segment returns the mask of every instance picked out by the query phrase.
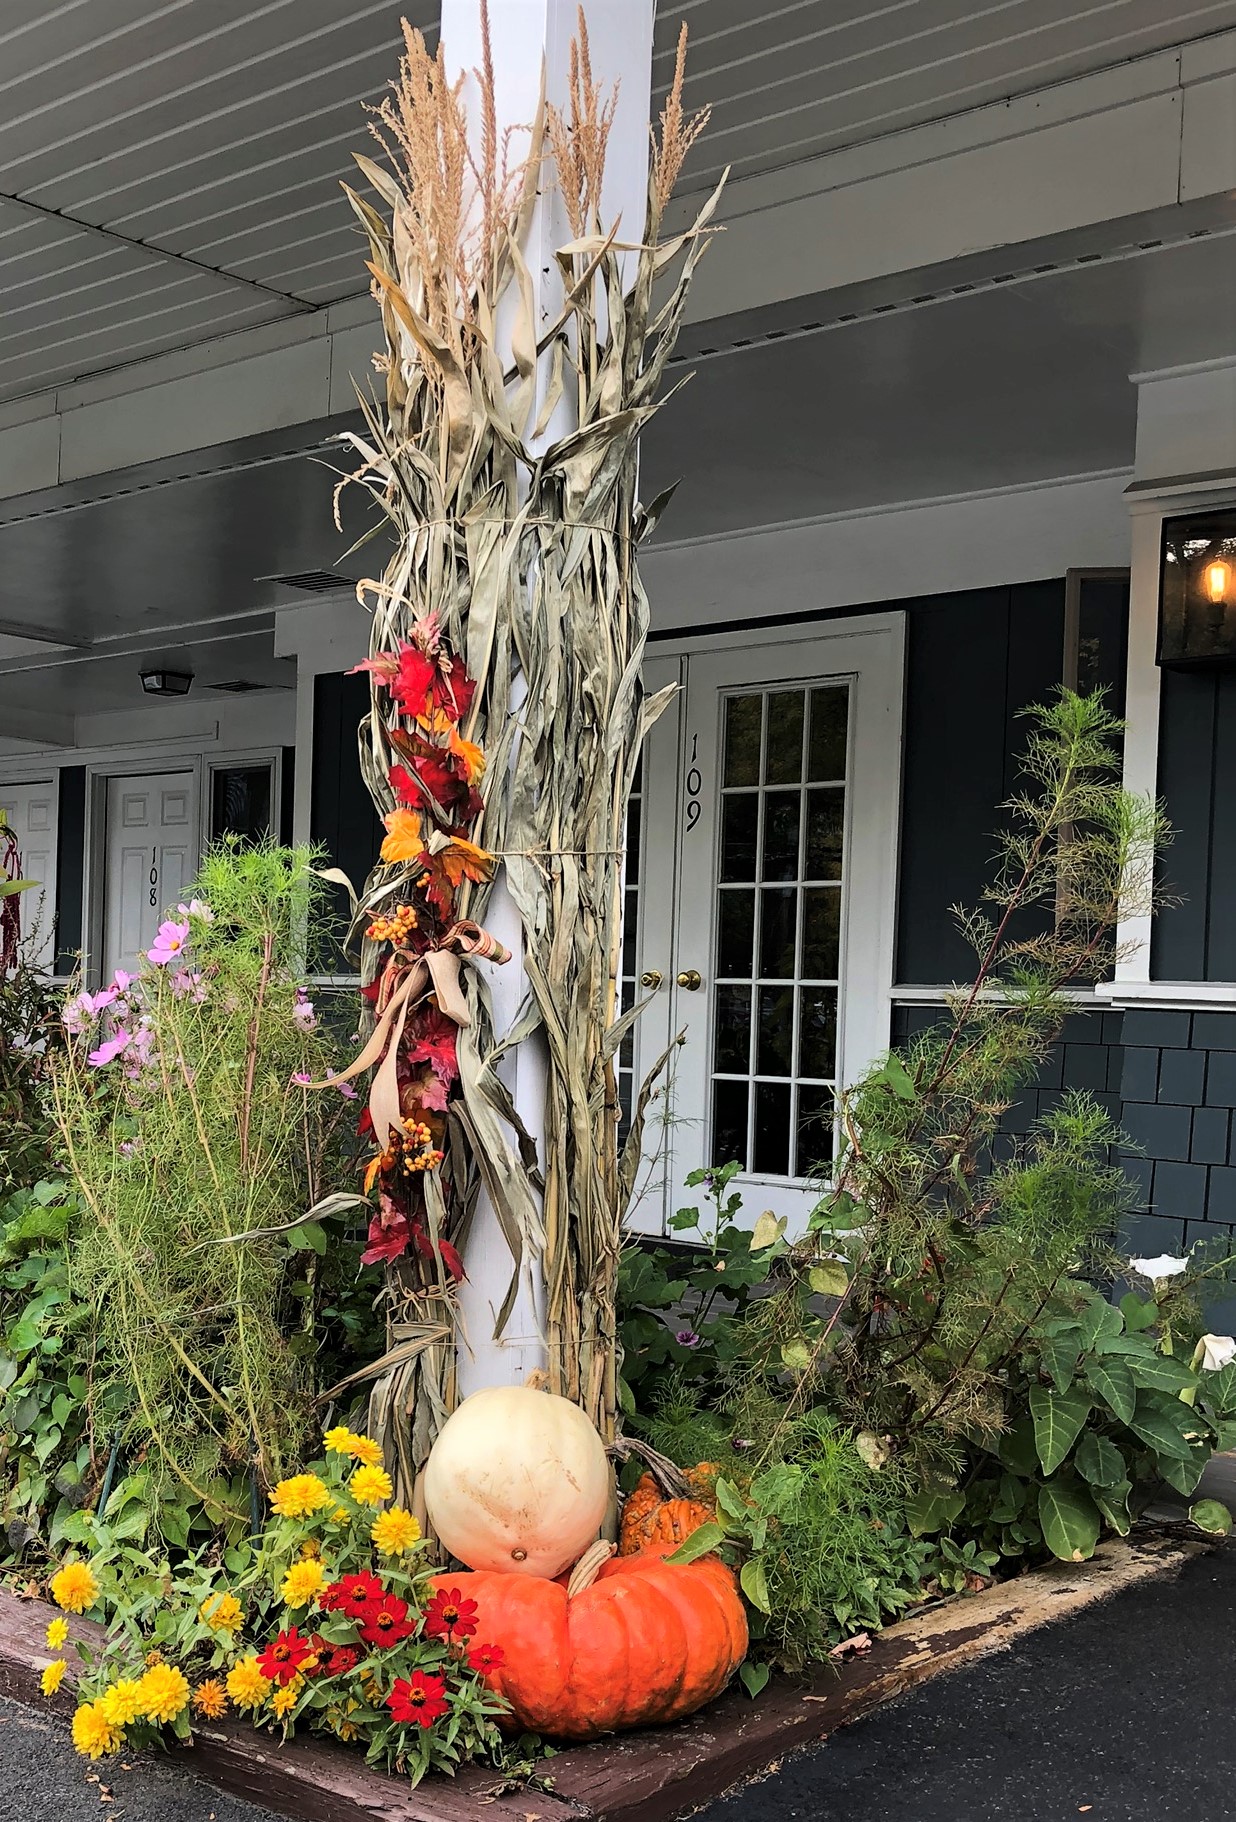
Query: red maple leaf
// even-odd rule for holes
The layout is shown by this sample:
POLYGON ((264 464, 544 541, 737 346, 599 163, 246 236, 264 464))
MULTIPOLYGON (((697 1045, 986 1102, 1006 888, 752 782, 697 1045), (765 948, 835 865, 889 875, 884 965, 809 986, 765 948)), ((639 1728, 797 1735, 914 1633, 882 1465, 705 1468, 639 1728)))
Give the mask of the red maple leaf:
POLYGON ((449 1084, 458 1077, 457 1034, 455 1023, 437 1007, 430 1005, 418 1019, 416 1031, 412 1032, 406 1055, 409 1064, 428 1063, 433 1072, 443 1082, 449 1084))
POLYGON ((382 1195, 379 1210, 372 1218, 368 1232, 368 1244, 361 1258, 362 1265, 391 1260, 400 1256, 406 1251, 413 1236, 409 1218, 387 1196, 382 1195))
POLYGON ((399 653, 397 668, 389 683, 390 692, 407 714, 422 715, 429 704, 430 693, 439 674, 437 662, 414 645, 403 645, 399 653))

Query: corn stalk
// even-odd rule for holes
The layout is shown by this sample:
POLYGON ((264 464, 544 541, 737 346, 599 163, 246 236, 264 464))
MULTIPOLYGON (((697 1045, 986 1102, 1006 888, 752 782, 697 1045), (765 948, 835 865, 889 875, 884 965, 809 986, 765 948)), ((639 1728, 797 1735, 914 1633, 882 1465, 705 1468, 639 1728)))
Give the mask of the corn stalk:
MULTIPOLYGON (((492 1201, 512 1256, 512 1287, 497 1324, 507 1321, 522 1261, 540 1260, 546 1283, 549 1386, 581 1404, 608 1440, 617 1432, 619 1363, 614 1298, 623 1220, 637 1167, 647 1084, 625 1146, 619 1151, 615 1055, 640 1008, 620 1012, 621 889, 626 813, 645 735, 670 693, 646 697, 640 680, 649 608, 635 558, 669 496, 642 507, 636 486, 638 436, 669 395, 662 387, 696 265, 708 242, 720 186, 685 233, 662 238, 663 213, 685 152, 703 121, 681 115, 681 73, 654 142, 644 240, 623 250, 595 215, 609 114, 592 82, 582 32, 569 111, 541 110, 525 163, 506 171, 493 122, 491 72, 477 71, 483 115, 480 157, 459 151, 468 134, 459 91, 411 33, 399 83, 382 110, 378 136, 396 144, 389 168, 357 159, 377 204, 347 190, 366 235, 385 337, 383 397, 361 397, 368 434, 349 437, 361 464, 349 479, 365 487, 394 531, 395 549, 382 577, 358 586, 372 613, 371 655, 393 651, 428 614, 478 687, 462 732, 485 750, 484 806, 470 838, 500 860, 521 924, 529 996, 513 1030, 496 1034, 483 975, 470 965, 459 972, 470 1019, 459 1030, 460 1091, 451 1111, 464 1162, 435 1211, 441 1232, 461 1243, 480 1184, 492 1201), (557 254, 563 294, 561 316, 538 338, 525 250, 538 181, 556 171, 577 237, 557 254), (543 1175, 495 1067, 502 1053, 540 1032, 548 1053, 543 1175), (577 426, 539 453, 533 450, 566 388, 577 426)), ((454 1368, 442 1343, 441 1296, 419 1297, 406 1276, 374 1406, 386 1435, 399 1413, 411 1414, 413 1473, 454 1396, 454 1368)), ((390 707, 377 686, 360 734, 361 768, 380 815, 393 811, 390 707)), ((410 876, 398 866, 378 866, 365 884, 357 919, 364 980, 373 978, 377 956, 360 934, 373 907, 396 903, 410 876)), ((466 885, 460 913, 483 924, 491 884, 466 885)))

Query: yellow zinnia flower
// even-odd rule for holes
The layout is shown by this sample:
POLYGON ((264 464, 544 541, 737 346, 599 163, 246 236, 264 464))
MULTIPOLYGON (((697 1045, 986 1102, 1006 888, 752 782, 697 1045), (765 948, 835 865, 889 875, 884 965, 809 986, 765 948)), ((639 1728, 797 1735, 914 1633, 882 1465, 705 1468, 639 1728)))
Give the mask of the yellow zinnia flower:
POLYGON ((276 1691, 271 1700, 271 1707, 274 1713, 281 1718, 294 1708, 298 1699, 298 1692, 294 1686, 289 1685, 276 1691))
POLYGON ((335 1526, 340 1526, 350 1522, 352 1515, 345 1507, 339 1505, 331 1515, 330 1523, 335 1526))
POLYGON ((147 1707, 144 1676, 140 1681, 136 1679, 120 1679, 99 1697, 97 1705, 105 1718, 114 1728, 122 1729, 146 1714, 147 1707))
POLYGON ((199 1609, 199 1618, 213 1631, 235 1632, 243 1622, 243 1611, 239 1600, 228 1591, 204 1600, 199 1609))
POLYGON ((210 1678, 200 1684, 195 1691, 193 1697, 193 1706, 196 1712, 205 1718, 215 1720, 221 1718, 226 1712, 227 1700, 223 1685, 217 1678, 210 1678))
POLYGON ((281 1598, 287 1606, 296 1608, 308 1605, 323 1587, 326 1579, 321 1561, 315 1558, 303 1558, 290 1566, 284 1578, 280 1591, 281 1598))
POLYGON ((148 1669, 140 1682, 145 1714, 151 1721, 158 1723, 170 1722, 178 1717, 188 1704, 190 1697, 189 1683, 179 1668, 163 1664, 148 1669))
POLYGON ((421 1530, 416 1517, 397 1505, 377 1515, 371 1530, 371 1538, 375 1547, 384 1554, 394 1556, 410 1551, 421 1537, 421 1530))
POLYGON ((348 1452, 354 1460, 365 1465, 377 1467, 381 1466, 383 1461, 382 1447, 373 1439, 365 1435, 355 1433, 351 1436, 348 1452))
POLYGON ((226 1692, 238 1708, 256 1708, 264 1701, 272 1685, 259 1668, 256 1654, 252 1654, 236 1664, 226 1678, 226 1692))
POLYGON ((352 1496, 362 1505, 379 1506, 390 1497, 393 1489, 390 1476, 383 1468, 363 1463, 353 1473, 348 1484, 352 1496))
POLYGON ((295 1518, 310 1516, 331 1501, 332 1495, 318 1476, 306 1473, 291 1477, 278 1483, 270 1497, 272 1507, 279 1516, 295 1518))
POLYGON ((324 1447, 329 1452, 343 1454, 349 1454, 349 1445, 353 1433, 346 1425, 338 1425, 327 1431, 324 1436, 324 1447))
POLYGON ((117 1751, 122 1743, 122 1734, 105 1717, 98 1702, 80 1704, 72 1720, 72 1735, 74 1746, 79 1753, 92 1759, 117 1751))
POLYGON ((47 1697, 54 1695, 58 1690, 66 1672, 66 1664, 64 1659, 58 1659, 47 1666, 42 1673, 40 1683, 42 1694, 47 1697))
POLYGON ((45 1636, 47 1645, 50 1649, 58 1650, 66 1643, 68 1636, 68 1623, 62 1618, 57 1617, 50 1621, 47 1627, 45 1636))
POLYGON ((80 1615, 90 1608, 98 1597, 99 1585, 90 1567, 83 1562, 73 1562, 65 1565, 51 1580, 50 1589, 53 1600, 64 1610, 80 1615))

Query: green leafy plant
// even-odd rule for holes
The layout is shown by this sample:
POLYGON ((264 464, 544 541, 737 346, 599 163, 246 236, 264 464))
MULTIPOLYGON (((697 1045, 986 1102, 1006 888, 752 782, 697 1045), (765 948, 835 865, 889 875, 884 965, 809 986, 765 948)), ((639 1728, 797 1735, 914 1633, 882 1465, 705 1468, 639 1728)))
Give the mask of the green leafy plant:
POLYGON ((47 972, 34 963, 27 948, 17 947, 10 967, 0 967, 0 1195, 13 1188, 27 1188, 54 1173, 55 1132, 49 1088, 49 1071, 62 1039, 59 1017, 60 994, 47 972))
POLYGON ((1199 1329, 1177 1291, 1112 1307, 1100 1289, 1124 1269, 1112 1248, 1131 1190, 1111 1158, 1119 1134, 1089 1095, 1067 1094, 1020 1144, 1000 1140, 1000 1115, 1032 1077, 1062 1030, 1072 984, 1099 976, 1115 956, 1117 919, 1154 907, 1149 851, 1166 839, 1157 807, 1130 797, 1117 784, 1116 724, 1099 700, 1066 693, 1034 714, 1025 767, 1032 787, 1008 806, 1011 824, 984 911, 959 915, 979 954, 974 984, 950 997, 947 1016, 839 1097, 843 1144, 834 1177, 799 1243, 778 1239, 764 1294, 747 1312, 742 1350, 754 1371, 793 1378, 787 1413, 822 1407, 853 1426, 864 1459, 906 1472, 919 1489, 908 1510, 912 1529, 1013 1557, 1045 1549, 1071 1560, 1090 1554, 1103 1528, 1127 1530, 1137 1491, 1165 1480, 1187 1495, 1226 1425, 1226 1383, 1189 1364, 1199 1329))
POLYGON ((340 1270, 355 1274, 360 1249, 342 1237, 362 1197, 325 1191, 347 1167, 347 1137, 355 1118, 345 1097, 306 1088, 329 1073, 337 1052, 298 981, 306 934, 312 937, 321 888, 311 851, 230 843, 206 857, 189 905, 165 922, 137 976, 122 974, 99 994, 78 994, 64 1012, 73 1040, 53 1072, 55 1107, 63 1147, 84 1212, 69 1239, 69 1271, 92 1310, 89 1398, 95 1430, 105 1420, 129 1473, 112 1498, 126 1501, 131 1536, 153 1527, 178 1546, 215 1526, 238 1548, 250 1529, 249 1479, 268 1484, 304 1441, 314 1396, 339 1360, 318 1361, 324 1339, 345 1347, 365 1328, 340 1270))

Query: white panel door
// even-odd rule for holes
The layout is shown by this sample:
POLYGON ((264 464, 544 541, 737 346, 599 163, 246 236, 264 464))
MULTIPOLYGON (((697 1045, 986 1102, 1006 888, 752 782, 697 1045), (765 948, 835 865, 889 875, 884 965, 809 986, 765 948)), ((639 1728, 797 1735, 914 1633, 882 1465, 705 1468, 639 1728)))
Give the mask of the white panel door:
POLYGON ((147 950, 169 908, 173 911, 196 872, 198 859, 197 775, 185 771, 111 778, 107 781, 102 955, 105 980, 118 968, 134 971, 139 951, 147 950))
POLYGON ((47 968, 53 967, 56 953, 55 928, 56 883, 57 782, 54 778, 32 783, 0 784, 0 806, 15 834, 20 852, 22 876, 39 881, 38 888, 23 894, 20 902, 22 936, 33 939, 29 952, 33 960, 47 968))
MULTIPOLYGON (((685 654, 679 757, 671 777, 660 767, 648 779, 644 812, 647 831, 676 827, 672 893, 660 892, 660 931, 645 924, 640 949, 645 967, 659 948, 669 1030, 684 1037, 674 1056, 664 1140, 664 1211, 699 1199, 682 1191, 693 1168, 738 1159, 747 1216, 769 1207, 800 1231, 833 1155, 835 1087, 854 1080, 889 1044, 902 713, 903 616, 890 616, 826 623, 811 635, 725 641, 685 654)), ((638 1226, 652 1226, 650 1199, 644 1199, 638 1226)), ((639 1064, 649 1060, 651 1029, 641 1040, 639 1064)), ((644 878, 652 879, 657 864, 645 855, 644 878)))

